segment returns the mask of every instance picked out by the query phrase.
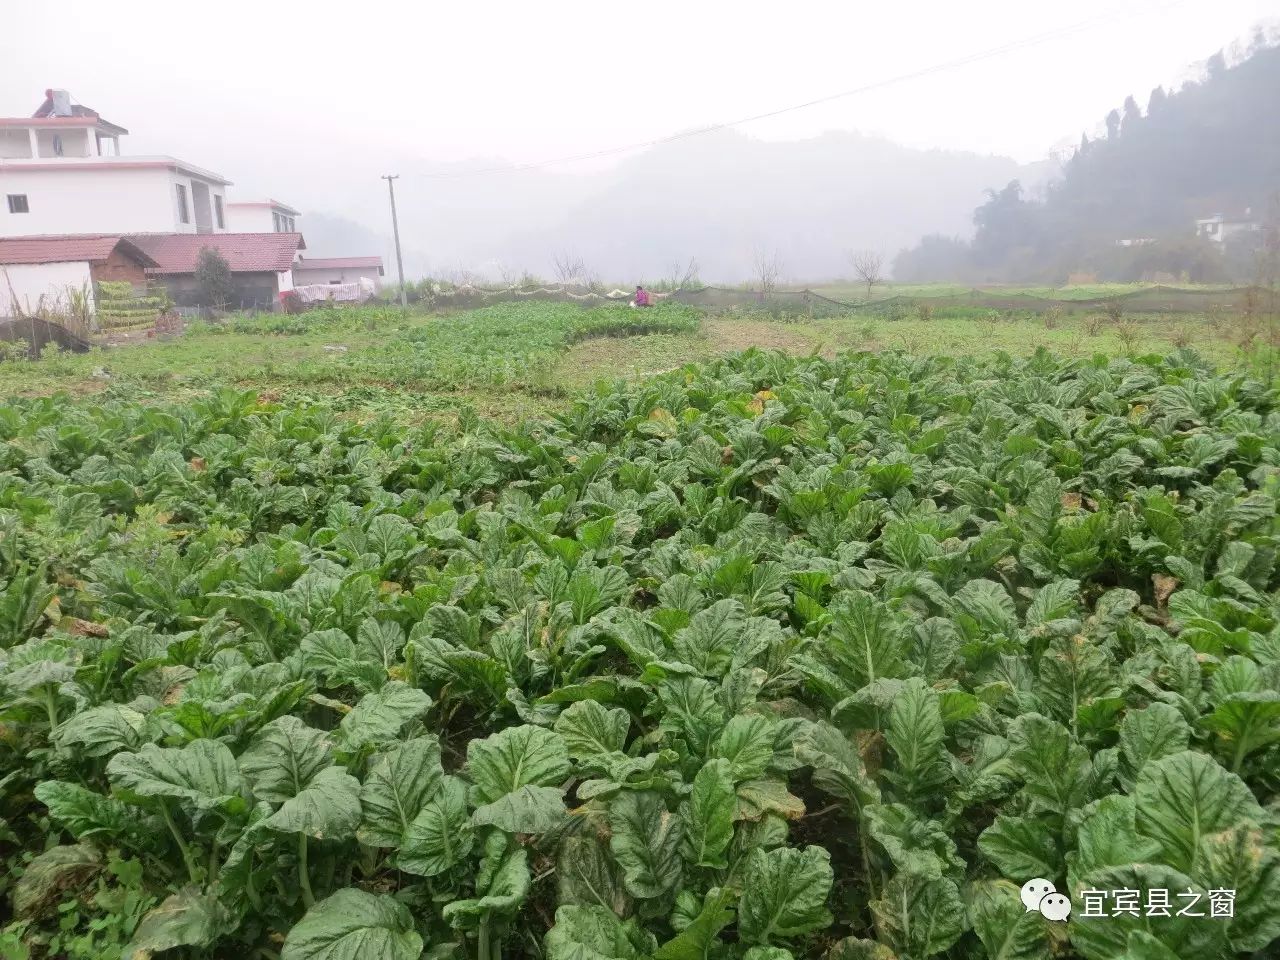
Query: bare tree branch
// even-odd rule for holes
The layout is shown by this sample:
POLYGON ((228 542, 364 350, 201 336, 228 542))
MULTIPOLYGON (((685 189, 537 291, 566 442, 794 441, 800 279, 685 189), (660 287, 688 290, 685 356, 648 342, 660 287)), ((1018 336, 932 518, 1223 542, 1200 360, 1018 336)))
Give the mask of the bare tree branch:
POLYGON ((756 248, 753 252, 753 265, 755 276, 763 293, 768 294, 772 293, 778 285, 782 271, 782 261, 776 249, 772 251, 766 251, 762 248, 756 248))
POLYGON ((861 281, 867 285, 867 298, 871 299, 872 289, 875 284, 883 282, 882 270, 883 266, 883 255, 871 250, 861 250, 850 254, 850 261, 856 274, 861 281))

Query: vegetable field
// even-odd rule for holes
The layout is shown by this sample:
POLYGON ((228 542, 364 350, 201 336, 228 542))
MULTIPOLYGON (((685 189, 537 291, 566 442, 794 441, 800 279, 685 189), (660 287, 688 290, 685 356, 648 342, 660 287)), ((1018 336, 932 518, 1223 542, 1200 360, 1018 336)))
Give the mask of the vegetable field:
POLYGON ((1276 390, 1245 375, 1218 375, 1187 352, 1164 359, 918 358, 893 353, 798 359, 753 351, 583 398, 557 418, 518 425, 353 423, 319 407, 277 406, 228 388, 183 405, 29 398, 0 410, 0 957, 104 958, 695 960, 1159 959, 1267 956, 1280 932, 1280 636, 1275 597, 1280 438, 1276 390), (1170 891, 1174 910, 1083 916, 1084 891, 1170 891), (1075 904, 1066 922, 1024 908, 1019 889, 1032 878, 1051 882, 1075 904), (1176 915, 1184 900, 1230 890, 1231 916, 1176 915))

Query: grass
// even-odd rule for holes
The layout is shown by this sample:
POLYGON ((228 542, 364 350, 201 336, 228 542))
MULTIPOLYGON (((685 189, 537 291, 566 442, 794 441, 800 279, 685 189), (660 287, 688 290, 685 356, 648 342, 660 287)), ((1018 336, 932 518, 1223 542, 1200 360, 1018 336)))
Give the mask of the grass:
POLYGON ((933 317, 852 314, 787 322, 735 311, 711 317, 674 305, 641 312, 613 306, 584 310, 572 304, 534 303, 496 306, 452 315, 408 314, 386 309, 322 311, 297 317, 241 317, 219 326, 195 325, 180 338, 57 356, 41 361, 0 362, 0 397, 49 395, 60 392, 160 399, 192 398, 222 383, 257 390, 273 400, 320 398, 351 414, 386 409, 409 418, 468 411, 513 421, 566 404, 574 393, 600 380, 635 379, 714 356, 755 347, 799 354, 896 349, 925 354, 979 355, 999 351, 1023 355, 1042 347, 1070 357, 1126 353, 1164 353, 1189 345, 1222 367, 1247 360, 1239 345, 1238 320, 1143 315, 1117 322, 1081 314, 1006 317, 989 312, 939 310, 933 317))
MULTIPOLYGON (((937 297, 941 298, 965 296, 976 290, 1002 296, 1029 296, 1047 299, 1070 300, 1084 300, 1130 294, 1139 290, 1159 287, 1183 289, 1190 291, 1207 291, 1228 289, 1235 285, 1190 284, 1116 283, 1070 284, 1056 287, 1043 285, 961 284, 915 284, 887 282, 875 285, 870 298, 879 299, 894 296, 917 298, 937 297)), ((867 299, 866 284, 853 281, 836 281, 812 287, 814 291, 834 299, 858 301, 867 299)))

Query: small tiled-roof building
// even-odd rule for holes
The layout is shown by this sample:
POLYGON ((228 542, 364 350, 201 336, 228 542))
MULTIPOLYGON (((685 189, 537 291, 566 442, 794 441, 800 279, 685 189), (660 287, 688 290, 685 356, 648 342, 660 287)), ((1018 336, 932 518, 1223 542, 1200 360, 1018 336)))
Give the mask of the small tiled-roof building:
POLYGON ((164 285, 176 304, 188 307, 200 306, 200 294, 195 274, 201 250, 208 247, 217 250, 228 263, 235 291, 229 309, 272 309, 278 302, 279 294, 294 287, 292 272, 300 249, 305 249, 304 237, 297 233, 224 233, 220 234, 139 234, 127 238, 156 262, 146 272, 164 285))
POLYGON ((378 256, 363 256, 316 258, 300 256, 293 270, 295 286, 318 284, 332 285, 358 282, 362 279, 369 279, 376 289, 380 289, 384 271, 382 258, 378 256))
POLYGON ((139 288, 145 287, 147 270, 158 265, 154 259, 128 239, 118 235, 88 234, 84 235, 47 235, 0 239, 0 318, 39 312, 42 307, 55 311, 65 311, 75 296, 86 295, 92 311, 95 283, 102 281, 129 281, 139 288))

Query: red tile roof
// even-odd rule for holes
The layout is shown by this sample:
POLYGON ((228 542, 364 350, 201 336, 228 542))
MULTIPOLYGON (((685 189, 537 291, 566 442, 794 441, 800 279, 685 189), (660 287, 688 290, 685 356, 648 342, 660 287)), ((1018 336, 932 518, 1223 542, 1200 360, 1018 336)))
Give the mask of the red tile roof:
POLYGON ((147 272, 158 274, 180 274, 193 273, 201 250, 206 247, 218 250, 226 260, 232 273, 282 271, 291 270, 297 250, 306 248, 300 233, 222 233, 218 234, 138 234, 127 237, 158 263, 147 272))
POLYGON ((377 256, 320 258, 303 257, 296 265, 296 269, 324 269, 363 268, 376 268, 381 272, 383 267, 382 258, 377 256))
POLYGON ((156 267, 156 261, 131 241, 118 235, 44 235, 12 238, 0 238, 0 264, 6 265, 75 262, 99 263, 107 260, 113 251, 117 249, 144 267, 156 267))

